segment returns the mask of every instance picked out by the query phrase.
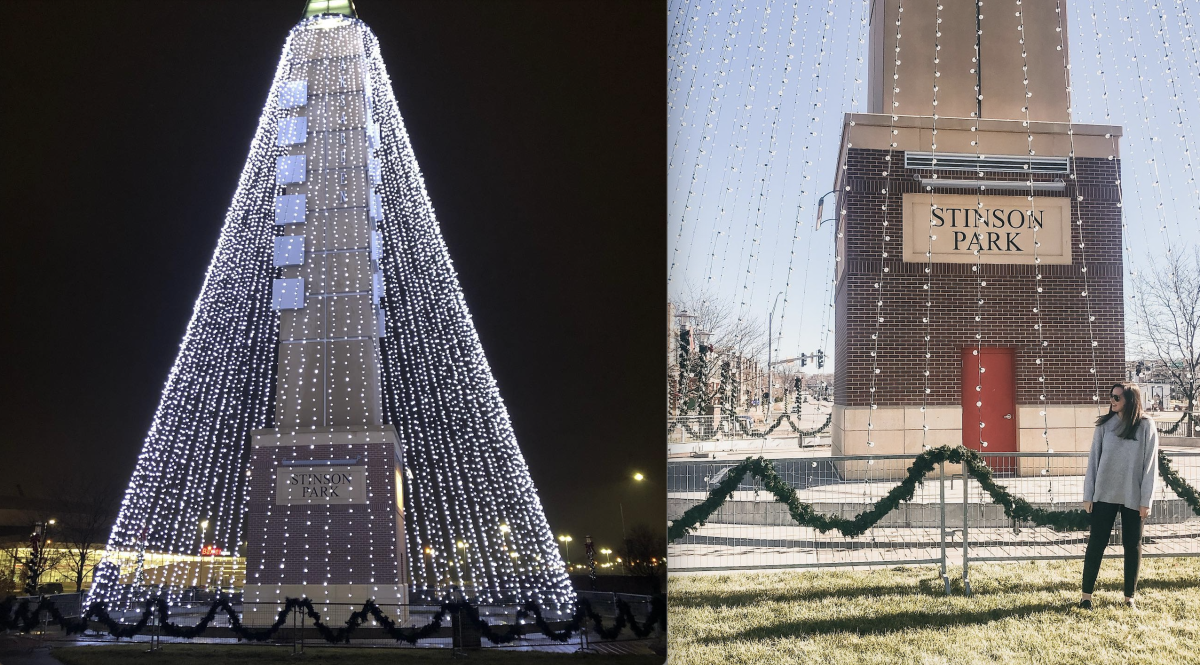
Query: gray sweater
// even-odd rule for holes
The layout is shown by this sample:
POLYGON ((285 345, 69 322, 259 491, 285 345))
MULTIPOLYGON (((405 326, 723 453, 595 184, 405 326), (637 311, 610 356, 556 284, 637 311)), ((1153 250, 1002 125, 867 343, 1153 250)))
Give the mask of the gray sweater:
POLYGON ((1088 501, 1120 504, 1134 510, 1142 506, 1150 507, 1157 477, 1158 437, 1155 423, 1147 416, 1138 425, 1135 439, 1122 439, 1116 434, 1123 421, 1118 414, 1095 428, 1084 483, 1083 500, 1088 501))

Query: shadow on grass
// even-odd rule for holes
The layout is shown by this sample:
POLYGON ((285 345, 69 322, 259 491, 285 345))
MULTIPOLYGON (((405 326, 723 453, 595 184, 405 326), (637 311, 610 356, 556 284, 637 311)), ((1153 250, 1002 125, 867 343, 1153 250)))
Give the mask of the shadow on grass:
MULTIPOLYGON (((669 594, 669 605, 673 608, 692 608, 753 606, 762 603, 790 603, 800 601, 820 601, 826 599, 851 599, 864 597, 911 596, 917 595, 938 598, 945 597, 945 587, 941 576, 921 579, 915 583, 891 583, 839 588, 791 589, 767 588, 669 594)), ((1082 567, 1080 567, 1080 579, 1040 582, 1033 578, 1014 583, 987 578, 972 579, 972 591, 974 595, 994 595, 1015 593, 1081 591, 1082 581, 1082 567)), ((1139 591, 1154 590, 1195 590, 1195 581, 1182 578, 1172 579, 1141 579, 1138 584, 1139 591)), ((1097 592, 1124 593, 1121 580, 1108 582, 1097 582, 1097 592)), ((960 596, 964 593, 961 572, 957 577, 950 575, 951 595, 960 596)))
POLYGON ((905 583, 876 584, 868 586, 849 586, 844 588, 790 589, 782 590, 767 587, 756 589, 705 592, 669 595, 668 605, 677 608, 696 608, 714 606, 740 606, 755 605, 765 602, 779 602, 786 603, 806 600, 815 601, 831 598, 849 599, 872 596, 910 596, 915 595, 944 596, 944 587, 941 577, 920 580, 916 585, 905 583))
MULTIPOLYGON (((946 593, 946 587, 939 576, 916 581, 916 585, 910 582, 897 582, 877 583, 867 586, 848 586, 840 588, 793 588, 781 589, 764 586, 756 589, 738 589, 734 591, 719 591, 669 595, 668 603, 673 607, 741 606, 763 603, 793 603, 798 600, 822 600, 830 598, 849 599, 871 597, 887 597, 891 595, 927 595, 931 598, 942 598, 946 593)), ((958 581, 959 593, 961 593, 962 577, 958 581)), ((954 588, 954 576, 950 580, 950 588, 954 588)))
MULTIPOLYGON (((1082 588, 1082 568, 1078 580, 1056 580, 1051 582, 1041 583, 1033 579, 1024 580, 1015 584, 988 579, 972 580, 972 591, 974 595, 993 595, 1017 593, 1074 591, 1081 592, 1082 588)), ((1150 589, 1171 591, 1178 590, 1194 590, 1198 587, 1195 581, 1181 577, 1172 579, 1139 579, 1137 588, 1140 592, 1150 589)), ((1119 578, 1115 580, 1097 581, 1095 591, 1104 592, 1123 593, 1123 581, 1119 578)), ((961 577, 951 577, 951 590, 953 595, 962 595, 963 585, 961 577)), ((923 587, 926 581, 922 580, 923 587)))
POLYGON ((1066 612, 1071 605, 1064 603, 1032 603, 1018 606, 975 611, 957 610, 951 613, 937 613, 921 611, 903 611, 894 613, 820 619, 809 621, 789 621, 754 627, 737 633, 698 638, 698 642, 708 644, 721 644, 736 640, 756 641, 777 638, 792 638, 837 633, 851 633, 859 635, 885 635, 910 629, 943 628, 984 624, 1011 617, 1020 619, 1042 612, 1066 612))

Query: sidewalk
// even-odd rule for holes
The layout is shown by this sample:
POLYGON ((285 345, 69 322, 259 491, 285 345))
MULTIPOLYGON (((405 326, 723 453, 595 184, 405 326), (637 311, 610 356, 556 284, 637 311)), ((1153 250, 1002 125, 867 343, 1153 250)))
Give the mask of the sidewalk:
POLYGON ((63 665, 51 655, 51 646, 41 641, 36 637, 12 633, 0 634, 0 665, 63 665))

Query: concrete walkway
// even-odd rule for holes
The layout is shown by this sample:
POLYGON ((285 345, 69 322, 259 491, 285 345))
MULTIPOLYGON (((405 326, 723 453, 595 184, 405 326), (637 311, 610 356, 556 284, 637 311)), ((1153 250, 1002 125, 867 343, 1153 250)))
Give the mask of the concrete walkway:
POLYGON ((51 647, 41 642, 35 637, 11 634, 0 635, 0 665, 62 665, 60 661, 51 655, 51 647))

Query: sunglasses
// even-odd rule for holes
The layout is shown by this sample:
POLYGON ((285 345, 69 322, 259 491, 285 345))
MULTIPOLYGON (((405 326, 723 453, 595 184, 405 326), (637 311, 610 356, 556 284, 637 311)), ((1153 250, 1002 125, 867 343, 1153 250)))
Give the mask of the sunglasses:
POLYGON ((1110 400, 1115 402, 1120 401, 1123 399, 1123 394, 1111 394, 1110 396, 1110 400))

